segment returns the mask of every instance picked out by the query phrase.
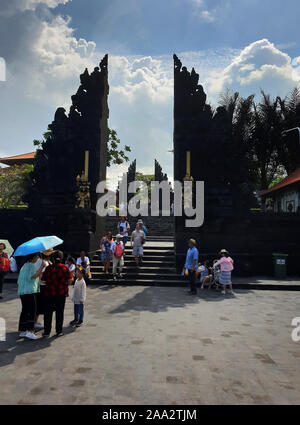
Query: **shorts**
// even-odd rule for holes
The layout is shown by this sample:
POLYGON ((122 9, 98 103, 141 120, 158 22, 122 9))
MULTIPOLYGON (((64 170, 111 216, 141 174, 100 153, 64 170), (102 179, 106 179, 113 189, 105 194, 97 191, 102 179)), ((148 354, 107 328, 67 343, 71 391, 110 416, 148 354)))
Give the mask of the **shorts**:
POLYGON ((143 254, 143 248, 142 246, 138 247, 139 246, 133 246, 133 249, 132 254, 135 256, 142 256, 143 254))
POLYGON ((127 241, 127 235, 123 235, 123 244, 126 245, 127 241))

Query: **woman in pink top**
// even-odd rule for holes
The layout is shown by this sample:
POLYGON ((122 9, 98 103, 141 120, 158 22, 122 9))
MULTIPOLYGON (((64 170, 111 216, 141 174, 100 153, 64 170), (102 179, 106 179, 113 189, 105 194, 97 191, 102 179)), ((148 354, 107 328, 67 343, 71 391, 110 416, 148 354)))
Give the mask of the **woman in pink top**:
POLYGON ((229 255, 228 251, 226 249, 222 249, 219 254, 221 255, 221 258, 215 263, 213 267, 215 267, 219 265, 221 270, 219 281, 223 286, 223 289, 222 294, 225 295, 226 293, 226 286, 229 285, 230 289, 229 294, 233 294, 232 288, 231 273, 234 267, 233 266, 233 260, 229 255))

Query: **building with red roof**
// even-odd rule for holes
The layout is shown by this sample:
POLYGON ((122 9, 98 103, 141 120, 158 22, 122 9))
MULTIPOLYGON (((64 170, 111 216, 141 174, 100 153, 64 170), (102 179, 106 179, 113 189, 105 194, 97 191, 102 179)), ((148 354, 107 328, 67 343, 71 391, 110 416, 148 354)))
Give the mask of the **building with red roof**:
POLYGON ((34 163, 34 159, 36 152, 29 152, 31 153, 27 153, 19 155, 8 157, 0 158, 0 163, 10 166, 17 165, 29 164, 33 164, 34 163))
POLYGON ((278 183, 269 189, 260 193, 260 195, 264 204, 267 198, 271 198, 273 203, 273 212, 300 212, 300 167, 294 171, 294 172, 278 183))

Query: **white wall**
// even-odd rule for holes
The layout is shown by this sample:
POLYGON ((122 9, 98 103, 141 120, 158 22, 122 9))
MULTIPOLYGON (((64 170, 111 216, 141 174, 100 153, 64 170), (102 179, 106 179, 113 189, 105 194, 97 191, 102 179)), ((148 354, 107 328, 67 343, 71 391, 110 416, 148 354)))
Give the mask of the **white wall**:
POLYGON ((279 212, 278 209, 278 205, 280 205, 280 211, 283 212, 290 212, 287 208, 289 202, 291 202, 294 204, 294 208, 292 212, 297 212, 298 206, 300 207, 300 192, 296 190, 289 190, 291 191, 287 191, 284 193, 279 197, 275 198, 275 212, 279 212))

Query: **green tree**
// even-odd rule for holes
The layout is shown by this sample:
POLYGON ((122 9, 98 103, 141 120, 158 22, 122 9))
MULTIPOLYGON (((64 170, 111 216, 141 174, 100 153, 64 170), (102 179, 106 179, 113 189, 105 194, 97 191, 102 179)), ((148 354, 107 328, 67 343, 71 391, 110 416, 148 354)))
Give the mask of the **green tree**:
POLYGON ((282 181, 282 180, 286 178, 286 174, 281 174, 283 175, 279 175, 273 179, 273 180, 270 184, 268 188, 269 189, 271 188, 282 181))
POLYGON ((43 140, 34 139, 33 141, 33 145, 38 149, 36 150, 42 149, 43 145, 44 142, 51 137, 51 131, 49 130, 44 133, 43 134, 43 140))
POLYGON ((119 165, 125 162, 129 162, 129 157, 127 155, 128 152, 132 152, 130 146, 126 145, 125 145, 123 149, 120 149, 119 144, 120 146, 120 140, 117 135, 117 131, 109 129, 109 137, 107 149, 107 166, 109 167, 114 164, 119 165))
POLYGON ((279 97, 273 99, 263 91, 261 92, 262 97, 259 103, 254 102, 254 95, 244 98, 240 97, 238 93, 232 93, 228 90, 220 96, 220 104, 225 107, 232 124, 231 129, 231 150, 230 154, 236 161, 240 168, 244 169, 247 175, 247 179, 252 185, 253 189, 260 190, 265 190, 275 181, 286 175, 291 173, 299 165, 299 148, 298 143, 290 143, 298 136, 296 132, 285 138, 282 137, 281 132, 286 129, 299 126, 300 122, 300 93, 298 89, 294 89, 286 98, 282 99, 279 97))
POLYGON ((145 183, 146 183, 148 190, 148 199, 151 195, 151 182, 154 181, 155 175, 153 174, 147 174, 147 175, 140 172, 136 172, 136 181, 141 181, 145 183))
POLYGON ((28 164, 20 166, 13 166, 4 168, 0 168, 0 208, 10 208, 23 207, 25 206, 22 200, 24 194, 27 186, 30 172, 33 170, 33 166, 28 164))
MULTIPOLYGON (((130 160, 126 153, 132 152, 130 146, 125 145, 123 149, 120 149, 120 140, 117 135, 117 131, 108 128, 109 134, 109 138, 107 148, 107 167, 110 167, 112 165, 119 165, 130 160)), ((43 134, 43 140, 39 140, 35 139, 33 142, 34 146, 38 149, 42 149, 44 142, 51 137, 51 131, 49 130, 43 134)))

